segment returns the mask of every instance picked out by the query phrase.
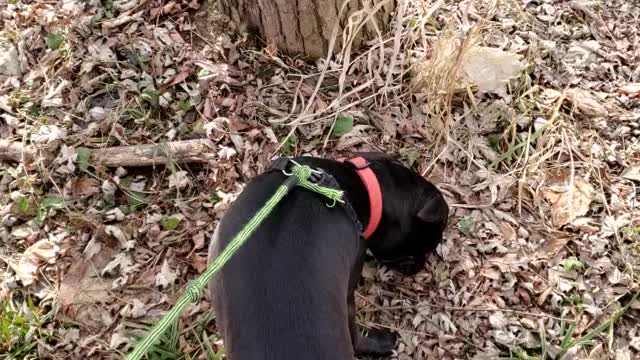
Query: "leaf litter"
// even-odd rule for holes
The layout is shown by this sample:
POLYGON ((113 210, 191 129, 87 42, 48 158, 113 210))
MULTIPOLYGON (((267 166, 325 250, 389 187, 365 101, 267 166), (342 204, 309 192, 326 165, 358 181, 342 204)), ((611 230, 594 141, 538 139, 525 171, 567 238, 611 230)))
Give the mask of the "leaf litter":
MULTIPOLYGON (((200 1, 146 1, 83 2, 66 0, 47 3, 0 1, 2 56, 0 60, 0 133, 11 145, 0 143, 0 149, 21 149, 0 162, 0 255, 3 273, 0 296, 22 309, 29 301, 44 309, 53 301, 52 319, 40 331, 39 346, 53 346, 59 356, 115 358, 172 305, 189 280, 205 270, 207 242, 217 222, 248 179, 265 169, 274 154, 336 157, 352 151, 381 150, 396 154, 441 187, 453 209, 444 241, 417 276, 406 279, 369 260, 357 298, 359 322, 368 327, 389 327, 398 332, 400 340, 394 359, 531 357, 633 359, 640 355, 637 300, 608 330, 591 335, 638 292, 640 221, 638 210, 640 111, 637 32, 640 10, 633 2, 475 1, 401 1, 384 41, 374 41, 358 59, 341 53, 311 65, 256 46, 250 38, 237 34, 221 16, 200 1), (215 161, 205 165, 169 164, 145 168, 103 167, 90 156, 95 148, 211 138, 215 161)), ((207 318, 208 304, 205 300, 180 319, 180 349, 194 357, 206 357, 193 326, 207 318)), ((212 320, 207 326, 208 341, 217 351, 221 346, 212 320)))

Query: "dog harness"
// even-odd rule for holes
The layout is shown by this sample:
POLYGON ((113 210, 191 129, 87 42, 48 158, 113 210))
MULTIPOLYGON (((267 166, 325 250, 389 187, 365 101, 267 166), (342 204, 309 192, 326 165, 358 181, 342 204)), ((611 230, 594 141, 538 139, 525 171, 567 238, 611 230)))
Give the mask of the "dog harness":
POLYGON ((377 228, 381 219, 383 206, 382 195, 380 185, 375 174, 371 169, 368 161, 362 157, 355 157, 351 158, 340 158, 336 161, 351 163, 355 168, 357 173, 364 184, 368 194, 370 209, 369 219, 366 227, 363 233, 363 237, 366 239, 370 238, 377 228))
MULTIPOLYGON (((338 158, 337 161, 352 165, 363 183, 368 195, 370 212, 368 221, 364 231, 350 203, 346 200, 343 205, 348 214, 354 221, 364 240, 369 239, 378 227, 381 220, 383 205, 381 189, 379 182, 375 174, 370 167, 370 163, 362 157, 353 157, 349 158, 338 158)), ((312 175, 312 180, 322 186, 339 189, 337 181, 329 174, 320 169, 316 169, 312 175)), ((288 170, 291 166, 298 165, 295 161, 287 158, 281 158, 274 160, 267 171, 280 171, 288 175, 288 170)))

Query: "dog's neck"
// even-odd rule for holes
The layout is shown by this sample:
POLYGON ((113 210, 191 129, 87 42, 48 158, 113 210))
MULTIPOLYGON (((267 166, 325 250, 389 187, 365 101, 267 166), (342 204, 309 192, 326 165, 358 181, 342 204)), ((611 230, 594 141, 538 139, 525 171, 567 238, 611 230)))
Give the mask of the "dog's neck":
POLYGON ((371 168, 369 161, 362 157, 358 156, 350 158, 342 158, 337 160, 340 162, 347 163, 352 165, 362 181, 367 191, 368 195, 370 215, 362 235, 365 240, 369 239, 376 231, 380 224, 382 213, 382 195, 379 181, 377 176, 371 168))
MULTIPOLYGON (((342 171, 338 171, 333 173, 334 176, 343 189, 348 189, 346 193, 347 198, 353 207, 357 217, 364 230, 367 226, 370 220, 370 213, 371 209, 368 190, 365 184, 353 166, 349 164, 341 164, 343 167, 342 171)), ((373 168, 372 170, 375 175, 375 171, 373 168)))
MULTIPOLYGON (((368 224, 370 216, 370 207, 368 191, 365 185, 353 165, 333 160, 317 158, 300 158, 299 161, 312 167, 320 168, 331 174, 339 184, 341 189, 345 190, 347 199, 352 206, 356 214, 358 220, 364 229, 368 224)), ((376 165, 375 161, 370 161, 371 165, 370 168, 379 180, 381 175, 376 170, 376 165)), ((378 181, 382 184, 384 182, 378 181)))

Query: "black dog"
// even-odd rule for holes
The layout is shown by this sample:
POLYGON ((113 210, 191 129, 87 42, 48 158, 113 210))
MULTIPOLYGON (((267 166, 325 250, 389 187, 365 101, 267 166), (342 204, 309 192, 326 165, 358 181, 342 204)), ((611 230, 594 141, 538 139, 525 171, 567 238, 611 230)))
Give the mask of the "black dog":
MULTIPOLYGON (((235 255, 209 285, 218 327, 222 333, 227 357, 231 360, 353 360, 355 355, 388 355, 395 346, 395 336, 389 331, 371 331, 365 336, 360 336, 355 321, 354 291, 360 278, 367 246, 379 261, 406 274, 413 274, 424 267, 426 253, 434 249, 441 240, 448 216, 448 207, 442 195, 435 186, 387 155, 367 153, 359 155, 367 160, 379 183, 382 195, 382 217, 373 235, 367 241, 361 237, 353 217, 366 227, 370 214, 369 194, 352 163, 307 157, 293 159, 298 163, 321 169, 336 180, 356 214, 344 206, 328 207, 326 197, 297 186, 277 206, 247 242, 235 255)), ((268 171, 258 176, 249 183, 218 225, 209 248, 209 260, 215 258, 287 178, 281 171, 268 171)))

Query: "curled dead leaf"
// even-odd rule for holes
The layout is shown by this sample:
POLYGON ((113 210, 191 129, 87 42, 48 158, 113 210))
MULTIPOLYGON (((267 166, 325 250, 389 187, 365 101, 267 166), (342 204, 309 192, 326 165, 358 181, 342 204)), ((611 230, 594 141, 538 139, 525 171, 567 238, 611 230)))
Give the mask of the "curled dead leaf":
POLYGON ((579 112, 586 115, 599 116, 604 116, 608 114, 608 108, 602 101, 594 96, 592 92, 577 88, 567 89, 564 93, 556 90, 548 88, 543 90, 543 98, 545 103, 550 104, 554 102, 563 96, 565 100, 572 104, 579 112))
POLYGON ((577 88, 567 89, 565 93, 568 100, 573 103, 576 108, 582 113, 586 115, 603 116, 608 115, 608 110, 606 106, 589 91, 577 88))
POLYGON ((558 231, 555 231, 546 235, 546 239, 538 248, 535 253, 536 258, 547 258, 552 257, 556 255, 568 244, 571 239, 571 237, 564 234, 558 231))
POLYGON ((464 55, 463 62, 463 81, 471 85, 476 85, 481 92, 488 92, 501 93, 504 89, 506 83, 524 69, 525 65, 521 62, 522 56, 495 48, 478 46, 470 48, 464 55))
POLYGON ((177 171, 169 176, 169 186, 170 188, 174 188, 181 189, 190 185, 192 183, 191 182, 188 175, 189 175, 187 171, 177 171))
POLYGON ((100 192, 100 185, 99 181, 93 178, 87 177, 82 177, 78 178, 75 178, 68 182, 65 188, 65 195, 71 196, 72 198, 81 199, 87 198, 100 192))
POLYGON ((640 96, 640 83, 632 83, 621 87, 618 90, 619 93, 632 97, 636 97, 640 96))
POLYGON ((41 266, 47 263, 53 263, 60 252, 60 247, 47 239, 42 239, 31 246, 23 253, 18 263, 17 268, 13 269, 16 271, 16 275, 25 287, 26 286, 33 284, 37 272, 41 266))
POLYGON ((635 165, 637 166, 631 166, 624 170, 622 174, 621 173, 621 177, 630 180, 640 182, 640 165, 635 165))
POLYGON ((551 205, 551 212, 553 225, 558 228, 571 222, 578 217, 584 215, 589 211, 594 189, 589 182, 582 178, 578 177, 572 177, 567 174, 557 174, 549 178, 545 189, 543 189, 543 194, 546 199, 551 205))
POLYGON ((161 267, 160 272, 157 273, 155 277, 155 285, 162 288, 166 288, 171 285, 174 284, 177 278, 177 273, 170 268, 167 260, 166 259, 161 267))
POLYGON ((207 268, 207 264, 208 264, 207 260, 207 256, 195 253, 194 255, 193 253, 193 265, 196 270, 199 274, 203 273, 207 268))

